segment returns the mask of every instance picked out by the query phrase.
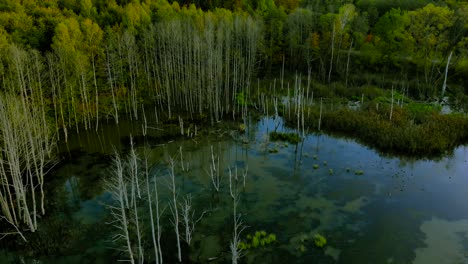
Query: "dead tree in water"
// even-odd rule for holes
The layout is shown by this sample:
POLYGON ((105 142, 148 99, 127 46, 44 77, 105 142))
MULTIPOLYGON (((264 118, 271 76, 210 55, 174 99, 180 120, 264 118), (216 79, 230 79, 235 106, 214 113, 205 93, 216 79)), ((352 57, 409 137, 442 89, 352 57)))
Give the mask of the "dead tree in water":
MULTIPOLYGON (((13 226, 17 233, 22 229, 21 225, 25 224, 31 232, 35 232, 38 226, 37 220, 38 215, 45 214, 44 178, 47 173, 46 169, 50 164, 52 157, 52 150, 56 141, 43 117, 45 109, 40 103, 40 95, 30 94, 31 100, 38 100, 40 104, 34 105, 25 98, 28 93, 26 85, 21 90, 21 97, 9 92, 4 95, 0 95, 0 210, 6 221, 13 226)), ((18 68, 19 73, 22 77, 22 68, 18 68)), ((21 77, 22 81, 27 81, 21 77)))
POLYGON ((210 176, 214 187, 217 193, 218 192, 219 192, 221 180, 221 177, 219 167, 219 157, 215 157, 213 150, 213 146, 211 146, 211 153, 210 172, 210 176))
POLYGON ((234 178, 232 175, 229 168, 230 193, 233 201, 233 221, 234 225, 233 230, 233 237, 230 243, 230 247, 232 258, 231 260, 232 264, 237 264, 239 260, 242 256, 242 249, 239 248, 240 236, 245 227, 241 219, 241 215, 238 214, 237 209, 239 201, 239 193, 237 189, 237 168, 235 168, 235 173, 234 178), (232 182, 233 178, 235 179, 236 181, 234 187, 232 182))
POLYGON ((177 196, 174 167, 175 167, 174 162, 171 158, 170 161, 170 170, 169 174, 171 180, 170 185, 170 189, 172 197, 171 198, 170 208, 173 216, 172 222, 174 226, 174 230, 176 235, 176 241, 178 256, 178 262, 182 262, 181 244, 180 242, 179 221, 180 223, 179 216, 178 207, 177 196))
POLYGON ((207 211, 202 212, 202 213, 196 220, 195 217, 195 210, 193 209, 192 202, 192 198, 190 194, 184 198, 184 202, 181 206, 181 213, 183 220, 183 224, 185 228, 185 240, 189 246, 190 246, 194 230, 195 230, 195 225, 199 222, 200 222, 203 217, 207 211))
POLYGON ((159 203, 158 188, 157 179, 154 175, 154 197, 155 213, 153 213, 153 208, 152 195, 150 189, 150 184, 149 177, 150 171, 148 163, 148 157, 145 157, 145 170, 147 190, 148 204, 149 208, 152 234, 152 239, 154 248, 155 258, 155 264, 163 264, 161 245, 161 228, 160 223, 161 213, 159 209, 159 203), (156 226, 154 225, 156 220, 156 226))
POLYGON ((126 252, 129 258, 129 262, 133 264, 135 263, 132 240, 130 236, 129 227, 129 220, 127 212, 129 208, 128 200, 127 185, 125 177, 124 163, 118 154, 116 154, 113 161, 112 177, 106 182, 106 189, 110 192, 112 196, 114 201, 116 201, 117 205, 107 205, 111 209, 111 213, 114 219, 113 224, 116 229, 120 232, 114 236, 114 242, 121 240, 125 240, 125 246, 123 251, 126 252))

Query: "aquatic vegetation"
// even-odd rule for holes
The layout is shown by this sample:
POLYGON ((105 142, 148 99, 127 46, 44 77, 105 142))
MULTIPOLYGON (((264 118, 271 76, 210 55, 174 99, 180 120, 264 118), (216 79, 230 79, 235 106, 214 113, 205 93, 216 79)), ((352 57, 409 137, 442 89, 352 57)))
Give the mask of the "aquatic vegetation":
POLYGON ((326 166, 327 166, 328 162, 327 164, 327 161, 323 161, 323 165, 326 166))
POLYGON ((317 154, 316 156, 315 154, 313 157, 314 160, 317 160, 318 158, 317 154))
POLYGON ((355 175, 363 175, 364 173, 364 171, 360 170, 355 170, 354 174, 355 172, 355 175))
POLYGON ((268 152, 271 153, 278 153, 279 152, 278 148, 275 147, 273 148, 268 149, 268 152))
POLYGON ((318 164, 314 164, 313 167, 313 169, 318 169, 319 167, 319 165, 318 164))
POLYGON ((301 244, 298 249, 301 253, 304 253, 306 251, 306 247, 305 246, 301 244))
POLYGON ((334 170, 330 168, 328 171, 329 173, 329 175, 333 175, 334 174, 334 170))
POLYGON ((316 231, 310 231, 312 232, 299 234, 298 236, 292 238, 290 241, 294 250, 298 253, 302 254, 306 252, 307 248, 310 243, 313 243, 313 246, 323 249, 327 244, 327 241, 325 237, 320 234, 314 232, 316 231))
POLYGON ((246 129, 246 125, 244 123, 240 123, 238 128, 239 132, 244 133, 246 129))
MULTIPOLYGON (((357 110, 341 107, 323 113, 321 129, 327 131, 354 137, 371 146, 381 151, 389 153, 397 153, 415 156, 433 156, 443 154, 461 144, 468 142, 468 118, 462 115, 450 114, 443 114, 437 111, 437 107, 416 105, 391 108, 388 104, 370 102, 361 109, 357 110), (393 115, 390 121, 390 111, 393 115)), ((319 118, 319 108, 314 106, 304 108, 308 115, 304 121, 310 129, 318 130, 316 122, 319 118)), ((297 123, 297 116, 285 116, 288 125, 295 127, 297 123)))
POLYGON ((320 247, 318 248, 323 248, 327 243, 327 241, 325 237, 320 234, 315 234, 314 237, 314 242, 315 246, 320 247))
POLYGON ((253 248, 264 247, 273 243, 277 241, 276 235, 272 233, 271 234, 267 234, 266 232, 262 230, 263 231, 256 231, 253 235, 249 233, 246 237, 246 241, 242 241, 238 244, 239 248, 244 250, 253 248))
POLYGON ((284 141, 288 142, 292 144, 296 144, 300 142, 301 140, 301 139, 297 133, 287 133, 275 132, 271 132, 270 135, 270 140, 273 141, 284 141))

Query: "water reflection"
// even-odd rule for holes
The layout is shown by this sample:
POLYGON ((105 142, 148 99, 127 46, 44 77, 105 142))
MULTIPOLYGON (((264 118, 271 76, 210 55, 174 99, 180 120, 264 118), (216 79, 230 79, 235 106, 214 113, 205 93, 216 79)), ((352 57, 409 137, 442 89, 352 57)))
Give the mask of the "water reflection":
MULTIPOLYGON (((191 249, 184 248, 187 259, 197 263, 224 263, 229 262, 229 242, 232 236, 232 204, 229 194, 228 169, 248 170, 245 187, 240 182, 241 200, 239 210, 247 227, 244 235, 260 230, 276 234, 278 240, 276 244, 247 251, 244 259, 245 263, 284 263, 292 260, 296 263, 448 263, 467 263, 468 211, 466 204, 468 189, 467 147, 457 147, 452 156, 435 161, 427 160, 412 160, 394 157, 384 157, 374 151, 351 140, 322 135, 309 135, 298 145, 270 141, 268 133, 274 130, 294 132, 284 127, 281 120, 264 118, 257 122, 253 121, 246 134, 240 134, 234 130, 215 128, 196 138, 154 142, 147 141, 139 145, 137 151, 143 157, 145 153, 154 166, 151 172, 161 184, 160 202, 167 204, 169 194, 167 172, 167 162, 171 156, 188 171, 177 170, 177 184, 180 198, 191 193, 196 211, 211 210, 197 225, 191 249), (223 177, 219 193, 215 192, 208 172, 211 159, 211 146, 219 159, 223 177), (315 234, 326 236, 327 244, 324 249, 316 247, 313 240, 315 234), (278 153, 270 153, 270 148, 276 148, 278 153), (184 155, 179 155, 181 147, 184 155)), ((49 220, 67 231, 68 246, 50 253, 59 257, 51 258, 49 254, 35 253, 43 263, 83 263, 93 257, 104 263, 111 263, 122 258, 113 249, 109 239, 112 229, 106 222, 110 219, 104 204, 110 203, 110 197, 101 186, 102 180, 109 176, 110 154, 114 145, 126 152, 130 133, 138 137, 138 128, 124 127, 117 133, 110 127, 102 126, 99 138, 81 135, 78 141, 70 140, 71 158, 50 176, 54 178, 50 191, 49 220)), ((174 236, 168 219, 170 214, 167 210, 164 216, 165 257, 169 261, 173 259, 174 236)), ((54 226, 46 227, 38 231, 42 239, 56 232, 54 226)), ((29 251, 12 252, 18 256, 41 251, 29 247, 29 251)), ((10 262, 11 254, 3 253, 5 263, 10 262)))

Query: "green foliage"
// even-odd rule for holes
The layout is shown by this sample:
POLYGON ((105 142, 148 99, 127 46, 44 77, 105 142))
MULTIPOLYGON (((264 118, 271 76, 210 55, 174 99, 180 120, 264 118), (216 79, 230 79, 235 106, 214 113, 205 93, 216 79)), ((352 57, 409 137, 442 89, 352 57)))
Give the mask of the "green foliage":
POLYGON ((421 114, 425 115, 434 113, 438 112, 442 109, 441 105, 437 104, 433 104, 421 103, 412 102, 404 106, 413 114, 421 114))
POLYGON ((327 243, 327 241, 325 237, 320 234, 315 234, 314 237, 314 243, 316 247, 323 248, 327 243))
POLYGON ((276 235, 271 233, 272 234, 269 234, 262 230, 263 231, 257 231, 252 235, 253 234, 248 234, 245 241, 241 241, 238 246, 239 248, 244 250, 249 249, 253 249, 261 247, 264 247, 276 242, 277 240, 276 235))
POLYGON ((273 141, 284 141, 288 142, 292 144, 296 144, 302 141, 301 140, 301 139, 297 133, 287 133, 275 132, 271 132, 270 135, 270 140, 273 141))
POLYGON ((259 0, 257 6, 256 13, 263 18, 264 30, 263 44, 262 51, 268 60, 267 69, 271 69, 272 64, 278 64, 282 62, 283 56, 282 48, 284 44, 284 33, 283 35, 284 26, 287 16, 285 10, 281 7, 277 7, 273 0, 259 0))
POLYGON ((145 3, 141 4, 137 1, 138 2, 131 2, 125 7, 124 12, 123 19, 123 23, 132 33, 139 29, 143 28, 147 26, 151 23, 151 14, 148 8, 145 3))
POLYGON ((236 103, 241 106, 245 106, 247 104, 246 97, 244 92, 241 92, 237 93, 235 97, 236 99, 236 103))
POLYGON ((384 61, 397 64, 400 60, 400 56, 406 56, 410 50, 411 46, 410 45, 411 37, 406 30, 410 23, 410 19, 407 12, 397 9, 392 9, 381 17, 375 26, 374 31, 378 39, 376 45, 384 56, 384 61))

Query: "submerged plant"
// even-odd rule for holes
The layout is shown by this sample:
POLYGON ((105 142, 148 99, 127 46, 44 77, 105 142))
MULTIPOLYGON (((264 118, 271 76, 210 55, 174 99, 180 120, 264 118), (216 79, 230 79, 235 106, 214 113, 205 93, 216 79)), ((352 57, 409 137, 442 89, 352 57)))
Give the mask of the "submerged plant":
POLYGON ((313 166, 313 170, 314 168, 315 170, 319 168, 319 165, 318 164, 314 164, 313 166))
POLYGON ((246 129, 246 125, 243 123, 241 123, 238 128, 239 132, 244 133, 246 129))
POLYGON ((272 234, 267 234, 266 232, 262 230, 263 231, 256 231, 253 235, 249 234, 246 237, 246 241, 241 241, 238 246, 239 248, 244 250, 253 248, 264 247, 275 242, 276 242, 276 235, 271 233, 272 234))
POLYGON ((318 248, 323 248, 327 243, 327 241, 325 237, 320 234, 315 234, 314 237, 314 242, 315 246, 320 247, 318 248))
POLYGON ((276 148, 271 148, 268 150, 270 154, 271 153, 278 153, 279 152, 278 148, 274 147, 276 148))
POLYGON ((304 253, 306 251, 306 247, 305 246, 301 244, 298 249, 301 253, 304 253))
POLYGON ((355 175, 363 175, 364 173, 364 171, 362 170, 355 170, 355 175))

